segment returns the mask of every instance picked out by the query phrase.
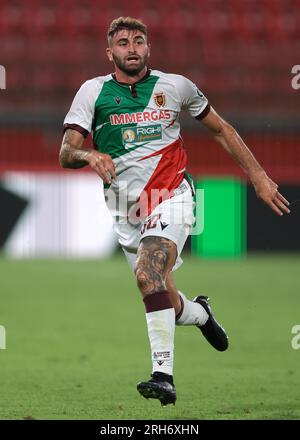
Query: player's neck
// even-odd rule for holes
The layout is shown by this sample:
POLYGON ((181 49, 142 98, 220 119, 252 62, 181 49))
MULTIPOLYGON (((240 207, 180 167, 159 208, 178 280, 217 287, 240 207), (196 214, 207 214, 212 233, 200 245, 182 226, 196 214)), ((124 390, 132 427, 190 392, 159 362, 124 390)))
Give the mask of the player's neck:
POLYGON ((134 76, 130 76, 128 75, 124 72, 117 68, 116 67, 115 74, 115 78, 118 82, 123 83, 130 84, 128 85, 133 84, 139 81, 146 75, 148 70, 147 66, 145 66, 143 70, 136 75, 134 76))

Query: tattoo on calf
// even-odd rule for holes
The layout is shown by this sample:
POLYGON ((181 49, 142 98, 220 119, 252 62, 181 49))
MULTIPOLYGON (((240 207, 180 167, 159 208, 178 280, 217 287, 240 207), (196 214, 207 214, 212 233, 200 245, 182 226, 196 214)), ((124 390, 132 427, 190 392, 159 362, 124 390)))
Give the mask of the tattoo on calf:
POLYGON ((146 295, 167 289, 164 281, 168 271, 172 268, 176 258, 176 245, 171 240, 161 237, 150 236, 143 239, 138 250, 136 268, 138 283, 141 290, 146 295))

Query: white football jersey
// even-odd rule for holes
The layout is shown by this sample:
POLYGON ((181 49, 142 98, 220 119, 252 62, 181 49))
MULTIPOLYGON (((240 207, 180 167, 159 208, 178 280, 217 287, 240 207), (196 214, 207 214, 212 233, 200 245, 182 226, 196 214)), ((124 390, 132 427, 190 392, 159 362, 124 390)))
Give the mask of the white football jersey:
POLYGON ((115 198, 113 204, 107 203, 114 216, 127 216, 129 208, 139 200, 142 193, 149 196, 146 209, 147 215, 164 199, 172 196, 174 191, 180 184, 185 176, 186 168, 186 155, 180 135, 179 113, 183 110, 187 110, 191 116, 200 119, 206 116, 209 111, 209 105, 207 99, 192 81, 180 75, 164 73, 156 70, 148 70, 147 74, 139 81, 132 85, 118 82, 113 74, 92 79, 85 82, 76 94, 70 109, 64 120, 64 127, 78 130, 86 137, 91 131, 95 148, 100 152, 109 154, 112 158, 116 167, 117 180, 110 185, 105 185, 108 194, 113 191, 115 198), (151 190, 160 191, 165 190, 166 195, 151 203, 151 190), (126 198, 128 203, 123 203, 126 198))

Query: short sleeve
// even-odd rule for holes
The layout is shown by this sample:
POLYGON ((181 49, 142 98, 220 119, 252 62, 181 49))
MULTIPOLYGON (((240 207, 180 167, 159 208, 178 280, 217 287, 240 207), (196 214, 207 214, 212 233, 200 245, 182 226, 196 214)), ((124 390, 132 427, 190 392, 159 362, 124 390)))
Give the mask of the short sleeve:
POLYGON ((198 88, 193 82, 186 78, 182 76, 178 76, 177 87, 181 100, 181 106, 182 110, 187 110, 194 118, 200 119, 208 114, 210 106, 206 97, 198 88))
POLYGON ((97 98, 99 94, 97 83, 93 80, 89 80, 84 83, 80 88, 76 94, 74 98, 69 111, 66 116, 64 120, 64 128, 72 128, 76 129, 81 132, 85 137, 89 134, 92 129, 92 125, 94 116, 95 104, 97 98))

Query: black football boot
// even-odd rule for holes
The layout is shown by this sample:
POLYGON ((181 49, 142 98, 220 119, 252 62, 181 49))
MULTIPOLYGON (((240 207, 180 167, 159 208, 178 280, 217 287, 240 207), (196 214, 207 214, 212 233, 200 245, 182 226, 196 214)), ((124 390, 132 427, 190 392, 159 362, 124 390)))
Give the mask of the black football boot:
POLYGON ((155 372, 151 375, 151 379, 149 381, 141 382, 137 383, 137 389, 143 397, 148 398, 159 399, 162 406, 173 403, 175 406, 176 396, 176 390, 173 381, 173 376, 160 372, 155 372))
POLYGON ((205 296, 198 296, 192 300, 196 302, 203 306, 209 316, 207 322, 203 325, 197 326, 207 340, 216 350, 221 351, 225 351, 228 347, 229 344, 227 335, 224 329, 216 320, 213 315, 209 302, 209 298, 205 296))

